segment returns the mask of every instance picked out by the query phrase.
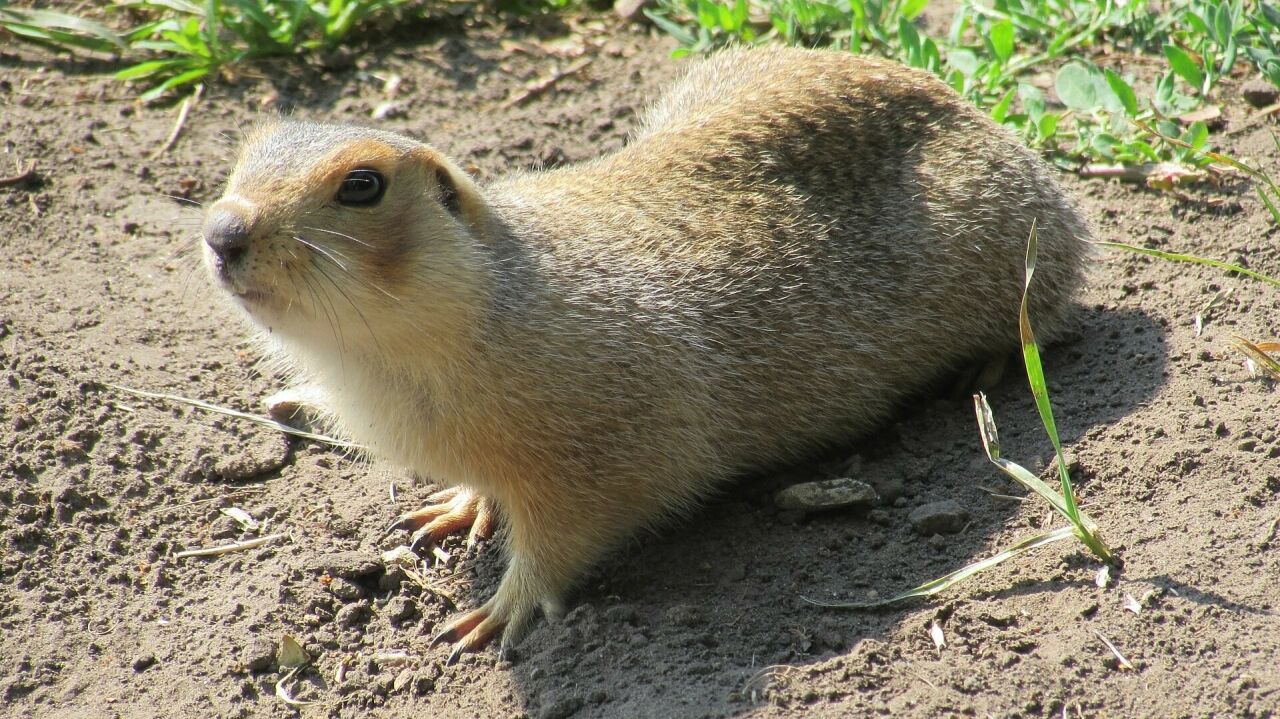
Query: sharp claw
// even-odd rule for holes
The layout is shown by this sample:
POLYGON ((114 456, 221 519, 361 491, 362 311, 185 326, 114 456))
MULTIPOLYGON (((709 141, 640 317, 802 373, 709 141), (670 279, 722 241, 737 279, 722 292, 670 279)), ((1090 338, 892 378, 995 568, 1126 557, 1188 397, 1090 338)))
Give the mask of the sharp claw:
POLYGON ((464 650, 463 643, 460 642, 455 645, 445 661, 445 666, 453 666, 457 662, 464 650))
POLYGON ((416 551, 417 547, 425 540, 430 540, 434 541, 429 531, 427 531, 427 527, 423 527, 418 530, 412 535, 408 544, 410 550, 416 551))
POLYGON ((382 535, 380 539, 385 539, 392 534, 396 530, 404 528, 404 526, 409 519, 409 515, 402 515, 394 521, 389 526, 382 535))

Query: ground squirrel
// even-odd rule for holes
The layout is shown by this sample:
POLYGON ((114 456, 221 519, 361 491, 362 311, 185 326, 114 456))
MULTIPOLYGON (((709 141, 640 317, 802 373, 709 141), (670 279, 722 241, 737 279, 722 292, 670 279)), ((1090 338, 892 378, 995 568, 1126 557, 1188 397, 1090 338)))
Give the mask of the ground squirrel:
POLYGON ((389 132, 284 119, 267 120, 248 135, 223 197, 207 209, 204 256, 213 276, 315 390, 342 429, 373 452, 449 486, 403 522, 430 539, 471 526, 486 532, 496 507, 510 564, 494 597, 451 622, 440 635, 457 653, 516 635, 538 607, 554 613, 566 591, 602 554, 646 524, 691 507, 733 476, 859 437, 886 420, 895 404, 958 365, 1016 348, 1025 245, 1034 220, 1040 250, 1030 316, 1043 338, 1058 332, 1080 281, 1090 233, 1045 164, 932 75, 880 60, 796 48, 727 51, 695 64, 651 110, 625 149, 592 161, 550 170, 513 173, 483 187, 429 145, 389 132))

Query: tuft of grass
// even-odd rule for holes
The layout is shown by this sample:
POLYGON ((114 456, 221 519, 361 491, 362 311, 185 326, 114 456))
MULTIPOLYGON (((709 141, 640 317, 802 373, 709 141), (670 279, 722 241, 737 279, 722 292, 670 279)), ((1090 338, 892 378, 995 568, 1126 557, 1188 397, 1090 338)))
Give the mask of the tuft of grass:
POLYGON ((683 45, 677 53, 701 52, 729 44, 781 43, 838 48, 882 55, 937 74, 959 92, 1069 170, 1090 163, 1199 163, 1210 132, 1198 114, 1215 115, 1214 93, 1220 80, 1242 63, 1250 63, 1258 74, 1280 86, 1280 11, 1267 2, 1248 7, 1242 0, 1176 0, 1158 7, 1143 0, 964 0, 956 12, 945 37, 931 38, 915 24, 928 0, 731 0, 659 0, 648 16, 683 45), (1117 70, 1116 52, 1144 56, 1164 66, 1154 87, 1140 93, 1133 77, 1117 70), (1136 129, 1134 121, 1157 124, 1162 135, 1179 139, 1184 145, 1153 139, 1136 129), (1063 107, 1051 105, 1036 76, 1052 72, 1052 85, 1063 107))
POLYGON ((1043 499, 1067 520, 1067 524, 1045 533, 1024 539, 994 555, 884 600, 872 602, 829 602, 804 598, 811 603, 830 608, 857 609, 888 605, 908 599, 931 596, 947 589, 983 571, 1026 552, 1072 536, 1076 537, 1100 560, 1109 566, 1120 567, 1121 560, 1102 539, 1097 523, 1078 506, 1053 414, 1039 349, 1029 318, 1029 297, 1037 253, 1037 232, 1034 224, 1028 238, 1024 288, 1019 315, 1019 326, 1024 365, 1040 419, 1055 452, 1059 477, 1059 489, 1055 490, 1024 467, 1001 456, 997 429, 993 414, 985 396, 980 393, 973 397, 983 446, 989 460, 1015 481, 1043 499))
POLYGON ((141 24, 120 33, 100 23, 62 13, 0 7, 0 30, 7 30, 20 39, 68 50, 88 50, 118 54, 131 64, 116 73, 115 78, 145 85, 141 98, 148 102, 216 75, 224 69, 249 60, 330 51, 344 44, 358 28, 373 18, 409 5, 411 0, 117 0, 105 9, 115 14, 141 19, 141 24))

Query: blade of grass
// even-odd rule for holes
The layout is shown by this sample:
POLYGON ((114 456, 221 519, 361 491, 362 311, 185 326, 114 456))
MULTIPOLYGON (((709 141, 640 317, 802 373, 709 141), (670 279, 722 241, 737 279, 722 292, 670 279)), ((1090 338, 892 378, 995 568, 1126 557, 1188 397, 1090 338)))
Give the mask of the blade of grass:
POLYGON ((1024 361, 1029 382, 1041 421, 1054 448, 1057 461, 1063 508, 1067 517, 1076 527, 1078 537, 1095 555, 1108 564, 1117 564, 1117 560, 1100 536, 1094 523, 1086 522, 1077 505, 1070 476, 1053 415, 1039 350, 1029 318, 1029 303, 1030 289, 1034 274, 1038 246, 1036 225, 1034 220, 1028 238, 1025 266, 1025 281, 1019 316, 1019 323, 1024 361))
POLYGON ((909 599, 932 596, 980 572, 1021 554, 1074 535, 1075 529, 1070 525, 1065 525, 1049 532, 1022 540, 997 554, 959 569, 944 576, 887 599, 871 602, 832 602, 804 597, 800 599, 811 604, 828 608, 847 609, 864 609, 884 606, 909 599))
MULTIPOLYGON (((127 50, 127 45, 119 35, 104 25, 81 17, 42 9, 24 9, 0 7, 0 25, 4 25, 11 19, 17 23, 45 30, 59 29, 81 34, 81 41, 93 38, 99 41, 90 45, 83 45, 95 49, 105 48, 109 51, 127 50)), ((77 37, 72 33, 70 36, 73 40, 77 37)))
POLYGON ((1268 354, 1265 350, 1274 347, 1276 343, 1263 343, 1257 344, 1237 335, 1233 335, 1231 342, 1233 346, 1247 356, 1274 380, 1280 380, 1280 362, 1268 354))
POLYGON ((1135 246, 1117 242, 1098 241, 1093 243, 1097 246, 1151 256, 1166 260, 1206 265, 1241 274, 1272 285, 1280 287, 1280 281, 1264 274, 1236 265, 1221 261, 1178 252, 1168 252, 1135 246))

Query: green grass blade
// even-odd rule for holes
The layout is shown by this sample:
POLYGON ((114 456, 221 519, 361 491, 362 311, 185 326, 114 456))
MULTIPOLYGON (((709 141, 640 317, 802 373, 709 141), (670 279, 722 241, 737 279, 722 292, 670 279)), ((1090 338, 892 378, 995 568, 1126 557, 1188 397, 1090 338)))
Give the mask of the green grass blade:
MULTIPOLYGON (((989 460, 1007 474, 1015 481, 1042 498, 1067 519, 1074 522, 1061 495, 1024 467, 1000 456, 999 441, 993 414, 984 394, 974 394, 975 412, 978 419, 981 438, 989 460)), ((1097 526, 1090 517, 1077 509, 1077 515, 1085 526, 1091 530, 1097 526)))
POLYGON ((827 608, 842 609, 864 609, 880 607, 900 602, 909 599, 927 597, 937 594, 974 575, 1021 554, 1074 535, 1074 527, 1067 525, 1037 536, 1022 540, 993 556, 968 565, 960 569, 887 599, 871 602, 834 602, 803 597, 801 599, 811 604, 827 608))
POLYGON ((1255 190, 1261 200, 1272 216, 1275 223, 1280 224, 1280 210, 1262 187, 1255 185, 1255 190))
POLYGON ((214 67, 210 65, 202 65, 174 76, 151 88, 140 95, 140 99, 145 102, 150 102, 156 100, 170 90, 185 84, 194 82, 206 76, 214 67))
POLYGON ((1078 513, 1069 476, 1066 470, 1066 463, 1052 410, 1038 347, 1029 318, 1029 295, 1035 267, 1038 247, 1036 224, 1033 220, 1028 239, 1025 263, 1025 281, 1019 315, 1019 328, 1024 361, 1030 386, 1039 415, 1055 451, 1061 472, 1063 500, 1069 517, 1073 519, 1078 513))
POLYGON ((1166 260, 1206 265, 1244 275, 1280 288, 1280 281, 1267 275, 1230 263, 1183 253, 1169 252, 1115 242, 1097 241, 1095 245, 1102 247, 1151 256, 1166 260))
MULTIPOLYGON (((11 19, 19 24, 47 31, 68 30, 80 34, 79 40, 86 41, 96 39, 91 49, 105 47, 107 51, 122 51, 128 48, 122 37, 104 25, 90 20, 63 13, 39 9, 23 9, 0 7, 0 26, 7 25, 7 21, 11 19)), ((84 47, 90 46, 85 42, 84 47)))
POLYGON ((139 63, 119 71, 114 75, 117 80, 129 80, 147 77, 184 66, 188 64, 188 59, 183 58, 179 59, 156 60, 139 63))
POLYGON ((1039 350, 1029 319, 1029 294, 1034 272, 1038 245, 1036 226, 1034 220, 1029 234, 1025 268, 1025 282, 1019 317, 1020 334, 1026 371, 1038 412, 1045 429, 1054 448, 1058 466, 1063 507, 1069 520, 1075 525, 1077 536, 1095 555, 1108 564, 1116 564, 1118 560, 1103 541, 1098 532, 1096 524, 1086 519, 1077 506, 1070 476, 1053 415, 1039 350))

